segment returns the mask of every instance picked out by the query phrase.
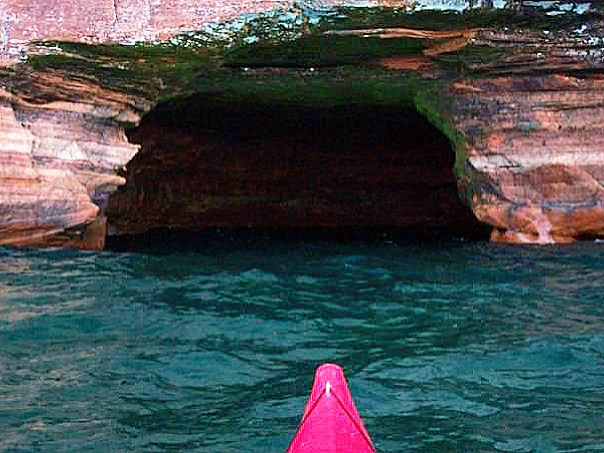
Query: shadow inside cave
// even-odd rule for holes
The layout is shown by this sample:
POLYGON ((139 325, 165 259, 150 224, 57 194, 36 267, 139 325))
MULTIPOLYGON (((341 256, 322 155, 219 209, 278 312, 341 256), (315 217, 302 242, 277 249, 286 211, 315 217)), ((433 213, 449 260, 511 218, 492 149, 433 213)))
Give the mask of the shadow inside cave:
POLYGON ((126 185, 111 196, 107 208, 110 235, 107 240, 107 249, 132 250, 168 244, 206 242, 227 237, 297 239, 373 240, 386 237, 399 240, 428 241, 456 238, 483 240, 489 237, 490 228, 480 223, 458 197, 456 180, 452 170, 455 156, 448 138, 415 109, 360 105, 317 108, 249 103, 229 103, 210 95, 196 95, 161 104, 145 116, 139 126, 127 132, 129 140, 142 145, 141 150, 128 164, 126 185))

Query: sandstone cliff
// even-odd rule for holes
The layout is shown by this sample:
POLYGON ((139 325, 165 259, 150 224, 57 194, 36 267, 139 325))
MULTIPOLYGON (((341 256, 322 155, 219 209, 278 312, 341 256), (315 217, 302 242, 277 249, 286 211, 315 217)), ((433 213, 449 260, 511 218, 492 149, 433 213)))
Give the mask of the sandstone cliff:
MULTIPOLYGON (((115 118, 128 112, 130 107, 126 97, 102 90, 97 86, 73 82, 71 94, 80 92, 77 101, 54 101, 39 103, 39 99, 29 101, 0 89, 0 135, 2 139, 0 153, 0 244, 72 246, 97 249, 104 247, 105 219, 100 211, 108 192, 125 183, 125 179, 116 175, 116 170, 124 166, 138 150, 138 146, 129 143, 115 118)), ((69 82, 62 78, 51 79, 52 75, 43 81, 49 85, 64 86, 69 82)))
POLYGON ((478 219, 494 227, 492 240, 520 243, 562 243, 584 238, 591 239, 604 236, 604 122, 603 42, 601 38, 602 20, 565 31, 481 32, 474 43, 504 50, 497 61, 477 61, 469 66, 481 76, 450 83, 444 94, 451 99, 451 109, 446 114, 463 137, 457 153, 465 157, 458 169, 460 186, 478 219), (586 36, 580 32, 588 29, 592 32, 586 36))
POLYGON ((581 238, 603 237, 604 228, 604 80, 592 77, 578 78, 561 75, 507 77, 475 81, 456 87, 456 95, 463 97, 459 104, 466 107, 458 111, 459 126, 468 135, 466 168, 468 184, 476 189, 471 195, 470 202, 474 212, 480 220, 494 226, 492 240, 526 243, 552 243, 569 242, 581 238))
POLYGON ((539 11, 520 15, 512 11, 449 13, 427 12, 411 13, 400 8, 345 8, 309 22, 305 13, 284 25, 274 18, 253 19, 225 44, 214 45, 192 33, 181 35, 174 44, 132 47, 55 42, 50 39, 90 42, 160 39, 225 16, 267 8, 274 4, 239 5, 233 12, 223 4, 141 2, 96 2, 93 14, 83 15, 59 1, 40 9, 40 2, 4 2, 0 12, 4 69, 0 69, 0 243, 102 248, 107 214, 115 234, 138 233, 154 228, 198 229, 209 226, 330 227, 345 225, 416 226, 436 227, 468 221, 462 206, 456 203, 455 186, 478 220, 493 227, 492 240, 539 243, 564 242, 604 236, 602 119, 604 24, 599 14, 551 16, 539 11), (413 134, 401 119, 396 144, 386 155, 381 151, 387 139, 368 140, 383 124, 346 117, 347 106, 362 106, 367 111, 421 111, 450 141, 441 145, 434 131, 424 133, 424 143, 404 141, 413 134), (158 127, 146 121, 127 141, 124 130, 134 125, 159 101, 176 103, 183 112, 180 122, 204 109, 207 117, 221 117, 223 105, 248 111, 222 125, 158 127), (330 146, 327 133, 309 140, 322 126, 294 119, 303 112, 336 124, 346 118, 371 124, 360 141, 340 147, 330 146), (278 123, 288 115, 291 126, 276 126, 280 134, 248 135, 235 132, 250 125, 265 130, 266 121, 278 123), (273 116, 259 124, 263 109, 273 116), (33 38, 47 42, 23 45, 33 38), (199 104, 187 108, 188 99, 199 104))

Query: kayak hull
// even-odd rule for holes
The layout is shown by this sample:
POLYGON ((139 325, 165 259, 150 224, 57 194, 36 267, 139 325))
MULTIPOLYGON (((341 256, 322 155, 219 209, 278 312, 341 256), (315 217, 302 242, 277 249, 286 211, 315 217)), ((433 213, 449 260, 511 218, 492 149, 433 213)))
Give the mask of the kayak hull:
POLYGON ((297 432, 286 453, 376 453, 369 435, 357 410, 345 378, 343 370, 337 365, 329 363, 321 365, 317 370, 311 393, 305 407, 304 413, 297 432))

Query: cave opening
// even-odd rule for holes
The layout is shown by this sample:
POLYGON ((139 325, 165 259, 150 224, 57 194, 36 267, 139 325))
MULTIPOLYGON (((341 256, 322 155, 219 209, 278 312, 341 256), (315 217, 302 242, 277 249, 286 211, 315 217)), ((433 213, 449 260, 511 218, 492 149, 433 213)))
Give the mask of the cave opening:
POLYGON ((141 144, 141 151, 127 164, 127 183, 111 196, 107 208, 109 231, 106 248, 119 251, 160 247, 187 248, 219 239, 334 239, 338 241, 388 239, 416 241, 448 240, 454 238, 486 240, 491 230, 478 222, 468 207, 459 200, 453 169, 455 155, 448 138, 415 109, 358 104, 317 108, 300 105, 260 104, 256 102, 227 102, 223 98, 206 94, 177 99, 160 104, 145 116, 138 126, 127 131, 129 142, 141 144))

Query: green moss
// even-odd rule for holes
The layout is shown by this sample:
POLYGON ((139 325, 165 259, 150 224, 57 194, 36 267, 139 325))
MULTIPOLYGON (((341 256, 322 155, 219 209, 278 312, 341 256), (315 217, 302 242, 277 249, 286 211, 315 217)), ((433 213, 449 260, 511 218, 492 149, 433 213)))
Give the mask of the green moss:
POLYGON ((302 105, 320 107, 329 107, 353 104, 394 105, 405 107, 412 107, 414 97, 417 91, 418 78, 413 73, 408 77, 393 77, 383 78, 375 77, 369 69, 361 67, 348 67, 343 69, 312 71, 293 70, 277 74, 255 74, 254 70, 233 72, 218 83, 209 84, 205 77, 193 82, 190 88, 192 93, 215 93, 218 87, 225 102, 283 105, 302 105))
MULTIPOLYGON (((439 41, 409 38, 383 39, 373 37, 325 35, 324 31, 361 28, 404 27, 432 30, 447 30, 473 28, 524 27, 534 29, 557 29, 574 26, 587 17, 570 14, 554 17, 541 13, 520 15, 508 10, 495 10, 488 12, 473 10, 462 13, 451 11, 427 11, 409 12, 404 8, 364 8, 342 7, 320 17, 318 24, 311 24, 301 15, 285 23, 279 22, 278 15, 261 15, 251 20, 241 30, 228 32, 239 36, 235 45, 228 47, 225 40, 202 31, 184 34, 165 43, 132 46, 112 45, 91 45, 61 42, 36 43, 62 48, 61 54, 32 57, 28 64, 34 69, 60 69, 79 78, 83 77, 103 85, 134 94, 139 94, 151 100, 164 99, 185 92, 192 92, 196 89, 215 90, 222 84, 237 86, 249 85, 242 79, 229 80, 230 75, 221 69, 222 65, 233 67, 254 67, 273 66, 294 68, 327 67, 350 67, 362 74, 354 83, 358 88, 339 82, 307 82, 294 89, 302 92, 300 96, 292 94, 292 87, 298 82, 289 80, 287 89, 282 83, 273 81, 255 90, 270 98, 281 99, 325 97, 331 95, 346 98, 356 98, 359 94, 351 94, 369 88, 367 102, 383 102, 390 83, 390 95, 400 89, 407 93, 409 82, 401 82, 378 67, 369 68, 368 64, 381 58, 421 55, 423 50, 439 41), (386 82, 368 82, 358 81, 371 78, 382 79, 386 82), (320 89, 320 94, 314 95, 309 90, 320 89), (246 38, 252 38, 257 42, 247 43, 246 38)), ((499 61, 510 51, 474 46, 438 56, 434 59, 441 71, 440 77, 449 79, 481 76, 473 67, 499 61)), ((408 78, 409 73, 401 73, 400 78, 408 78)))
POLYGON ((466 153, 466 141, 465 137, 454 125, 451 120, 452 104, 453 100, 444 91, 446 85, 442 82, 436 82, 436 83, 425 86, 423 90, 419 91, 415 97, 415 105, 418 111, 427 117, 432 124, 443 132, 448 137, 452 144, 456 157, 454 167, 454 172, 458 178, 463 178, 465 173, 466 153))
POLYGON ((376 37, 368 38, 357 36, 328 36, 320 34, 316 34, 303 37, 285 45, 263 41, 249 45, 237 47, 226 52, 224 60, 226 65, 237 66, 273 66, 296 67, 321 66, 335 66, 345 64, 353 64, 386 57, 421 54, 421 51, 427 47, 426 40, 405 38, 384 40, 376 37))
POLYGON ((55 54, 32 56, 24 65, 34 70, 62 70, 67 78, 72 77, 79 80, 87 80, 105 87, 135 95, 140 95, 151 101, 164 97, 177 95, 185 87, 201 72, 216 71, 221 63, 220 54, 213 49, 190 49, 174 47, 154 46, 91 45, 67 42, 46 42, 45 45, 61 48, 61 53, 55 54))

